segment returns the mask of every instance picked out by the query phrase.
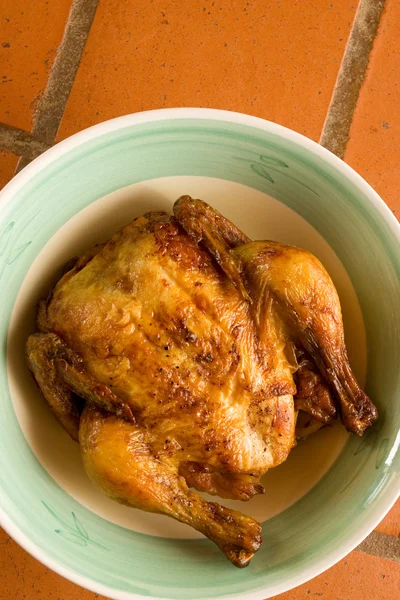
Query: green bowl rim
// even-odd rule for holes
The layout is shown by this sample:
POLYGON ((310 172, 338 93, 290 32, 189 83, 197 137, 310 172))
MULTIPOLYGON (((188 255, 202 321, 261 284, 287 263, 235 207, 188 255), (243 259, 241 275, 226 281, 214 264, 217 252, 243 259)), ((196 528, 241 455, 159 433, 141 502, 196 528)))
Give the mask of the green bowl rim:
MULTIPOLYGON (((381 215, 400 244, 400 225, 391 211, 374 189, 355 171, 335 155, 312 140, 284 126, 256 117, 240 113, 216 109, 200 108, 172 108, 147 111, 126 115, 100 123, 75 134, 49 149, 27 166, 6 185, 0 193, 0 211, 29 180, 47 166, 83 143, 110 133, 139 124, 168 120, 193 119, 205 119, 223 122, 246 125, 260 131, 272 133, 302 147, 326 162, 337 171, 340 176, 352 182, 381 215)), ((291 580, 289 585, 275 589, 260 589, 244 594, 240 593, 228 597, 237 599, 260 600, 276 595, 304 583, 332 566, 354 549, 376 526, 397 500, 400 494, 400 478, 392 480, 382 492, 380 505, 377 509, 357 532, 337 549, 331 551, 319 561, 291 580)), ((54 559, 39 548, 17 527, 0 506, 0 524, 13 539, 32 556, 57 573, 73 582, 94 592, 121 600, 133 600, 145 597, 127 592, 122 592, 98 583, 87 577, 80 576, 70 569, 60 566, 54 559)), ((396 439, 396 445, 400 447, 400 430, 396 439)), ((164 599, 152 597, 156 600, 164 599)))

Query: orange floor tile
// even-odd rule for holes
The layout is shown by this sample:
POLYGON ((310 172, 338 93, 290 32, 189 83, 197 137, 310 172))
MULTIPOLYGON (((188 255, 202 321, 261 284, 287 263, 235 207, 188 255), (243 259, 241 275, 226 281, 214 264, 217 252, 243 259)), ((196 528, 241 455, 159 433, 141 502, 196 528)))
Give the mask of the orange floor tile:
POLYGON ((10 152, 0 150, 0 190, 4 187, 13 176, 18 163, 19 158, 10 152))
POLYGON ((27 130, 31 129, 34 110, 40 96, 46 85, 48 76, 59 45, 62 39, 65 26, 72 0, 2 0, 0 11, 0 63, 1 67, 0 104, 0 121, 7 124, 27 130))
POLYGON ((345 156, 345 160, 371 184, 400 219, 400 54, 400 3, 396 0, 387 0, 386 8, 381 21, 379 31, 373 47, 366 79, 359 98, 353 120, 345 156))
POLYGON ((300 1, 229 0, 178 2, 167 0, 155 3, 139 0, 133 3, 128 0, 109 0, 99 4, 78 74, 59 133, 59 140, 89 125, 123 114, 162 107, 193 106, 211 107, 245 112, 281 123, 317 140, 320 134, 356 7, 354 0, 342 0, 330 3, 326 0, 300 1))
POLYGON ((400 589, 400 564, 384 559, 357 552, 353 552, 329 570, 305 584, 286 593, 277 596, 275 600, 398 600, 400 589))

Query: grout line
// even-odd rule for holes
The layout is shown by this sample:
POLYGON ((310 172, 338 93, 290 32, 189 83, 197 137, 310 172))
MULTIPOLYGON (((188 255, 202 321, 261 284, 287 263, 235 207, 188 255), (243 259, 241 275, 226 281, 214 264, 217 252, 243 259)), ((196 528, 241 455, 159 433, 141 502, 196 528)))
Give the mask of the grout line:
POLYGON ((374 530, 355 550, 379 557, 389 559, 400 563, 400 538, 375 531, 374 530))
POLYGON ((63 38, 54 61, 44 93, 38 104, 34 118, 33 135, 37 138, 42 140, 49 145, 53 145, 71 91, 99 0, 73 0, 63 38))
POLYGON ((0 149, 9 151, 17 155, 23 155, 29 160, 33 160, 34 158, 48 149, 49 145, 42 141, 37 139, 30 133, 24 130, 6 125, 7 124, 0 123, 0 149))
POLYGON ((385 0, 360 0, 357 11, 349 37, 323 128, 320 140, 320 144, 343 159, 349 137, 351 124, 361 88, 365 78, 369 61, 369 57, 378 29, 385 4, 385 0))
MULTIPOLYGON (((61 43, 58 49, 43 95, 38 103, 34 118, 32 133, 33 138, 41 141, 49 147, 53 145, 56 137, 79 66, 82 55, 90 30, 99 0, 74 0, 71 7, 61 43)), ((23 153, 16 169, 16 174, 41 153, 23 153)))

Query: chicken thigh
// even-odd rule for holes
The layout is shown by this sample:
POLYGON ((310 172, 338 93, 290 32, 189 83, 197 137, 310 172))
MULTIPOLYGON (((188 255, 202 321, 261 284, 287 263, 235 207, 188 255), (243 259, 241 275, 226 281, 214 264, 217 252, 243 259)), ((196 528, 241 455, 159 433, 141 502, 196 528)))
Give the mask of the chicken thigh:
POLYGON ((134 220, 105 243, 90 250, 72 265, 38 309, 38 333, 28 337, 27 350, 29 365, 42 392, 61 424, 80 445, 84 466, 89 478, 114 500, 139 509, 165 514, 192 526, 215 542, 235 566, 246 566, 261 544, 260 524, 248 516, 203 499, 189 488, 228 498, 246 500, 264 491, 259 478, 268 470, 284 462, 295 442, 298 411, 306 412, 316 425, 331 423, 338 411, 347 430, 360 434, 377 419, 377 410, 358 385, 347 360, 339 301, 333 283, 319 261, 308 252, 273 242, 252 242, 239 229, 204 202, 184 196, 175 203, 173 216, 163 212, 150 212, 134 220))

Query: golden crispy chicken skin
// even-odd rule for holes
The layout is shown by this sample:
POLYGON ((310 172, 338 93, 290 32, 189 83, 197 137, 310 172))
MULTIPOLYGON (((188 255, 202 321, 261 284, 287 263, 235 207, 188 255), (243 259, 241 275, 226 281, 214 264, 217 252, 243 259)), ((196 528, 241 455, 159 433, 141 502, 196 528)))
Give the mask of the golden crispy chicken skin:
POLYGON ((80 445, 86 473, 112 499, 130 506, 167 515, 192 526, 214 541, 236 567, 246 566, 261 544, 260 523, 214 502, 206 502, 189 487, 226 498, 246 500, 264 491, 259 479, 268 470, 284 462, 295 442, 295 429, 298 410, 306 411, 318 425, 332 422, 338 410, 347 429, 360 434, 378 418, 376 408, 358 386, 347 360, 339 301, 333 283, 317 259, 305 251, 273 242, 251 242, 241 231, 206 203, 183 196, 174 204, 174 215, 153 211, 134 220, 104 244, 97 246, 78 259, 58 282, 48 299, 39 305, 38 332, 26 342, 29 365, 42 392, 61 424, 80 445))

